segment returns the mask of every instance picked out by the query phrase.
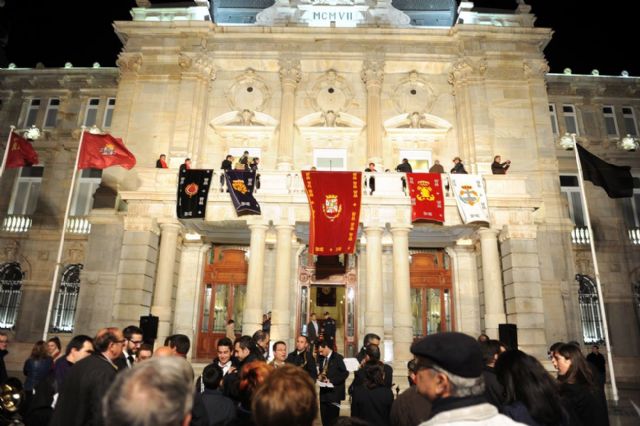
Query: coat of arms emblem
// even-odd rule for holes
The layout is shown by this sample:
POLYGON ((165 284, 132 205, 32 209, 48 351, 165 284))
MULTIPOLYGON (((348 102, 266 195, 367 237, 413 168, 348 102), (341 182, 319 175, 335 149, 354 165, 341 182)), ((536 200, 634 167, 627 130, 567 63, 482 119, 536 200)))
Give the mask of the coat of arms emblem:
POLYGON ((331 221, 333 221, 338 218, 342 210, 342 206, 339 202, 338 195, 334 194, 327 194, 325 197, 325 201, 322 207, 323 212, 326 217, 331 221))
POLYGON ((197 184, 195 183, 190 183, 185 187, 184 192, 185 192, 187 196, 192 197, 198 193, 199 188, 197 184))
POLYGON ((417 185, 417 192, 416 199, 419 201, 434 201, 435 197, 432 192, 432 189, 428 181, 420 180, 417 185))
POLYGON ((115 147, 113 144, 109 143, 107 143, 100 149, 100 153, 103 155, 108 156, 113 156, 115 153, 115 147))
POLYGON ((460 199, 465 203, 473 206, 480 201, 478 193, 474 190, 472 186, 468 185, 462 185, 459 194, 460 199))

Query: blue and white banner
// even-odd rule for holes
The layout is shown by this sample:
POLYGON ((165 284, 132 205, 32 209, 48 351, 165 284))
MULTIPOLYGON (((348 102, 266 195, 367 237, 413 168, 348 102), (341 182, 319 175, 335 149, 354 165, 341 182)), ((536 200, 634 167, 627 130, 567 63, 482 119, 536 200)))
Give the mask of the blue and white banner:
POLYGON ((238 216, 247 215, 260 215, 261 211, 260 206, 253 195, 254 188, 256 181, 256 171, 251 171, 232 170, 224 172, 232 201, 238 216))
POLYGON ((476 222, 489 222, 489 215, 487 198, 485 192, 483 179, 480 175, 458 174, 450 174, 449 177, 451 184, 451 188, 457 204, 462 219, 465 224, 476 222))

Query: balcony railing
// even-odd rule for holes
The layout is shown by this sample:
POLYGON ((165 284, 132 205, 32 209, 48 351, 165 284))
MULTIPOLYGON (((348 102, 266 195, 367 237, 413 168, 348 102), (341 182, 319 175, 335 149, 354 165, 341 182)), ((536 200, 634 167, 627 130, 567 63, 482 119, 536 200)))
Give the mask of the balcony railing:
POLYGON ((2 226, 1 230, 5 232, 18 233, 26 233, 30 229, 32 225, 32 221, 31 217, 23 215, 8 215, 3 219, 2 226))
POLYGON ((590 244, 589 232, 587 227, 576 226, 571 232, 572 240, 573 244, 580 245, 586 245, 590 244))
POLYGON ((87 217, 83 216, 73 216, 68 218, 66 232, 74 234, 89 234, 91 230, 91 225, 87 217))
POLYGON ((630 228, 628 231, 629 238, 632 245, 640 245, 640 227, 635 227, 637 228, 630 228))

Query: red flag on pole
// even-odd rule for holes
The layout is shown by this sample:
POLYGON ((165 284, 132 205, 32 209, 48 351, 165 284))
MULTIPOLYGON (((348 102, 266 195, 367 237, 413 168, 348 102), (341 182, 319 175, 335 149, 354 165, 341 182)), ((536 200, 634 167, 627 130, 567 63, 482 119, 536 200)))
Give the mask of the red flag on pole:
POLYGON ((303 171, 303 177, 307 196, 310 206, 310 226, 309 249, 310 253, 322 256, 327 256, 354 252, 359 221, 362 190, 361 186, 362 180, 360 172, 335 172, 303 171))
POLYGON ((39 162, 37 153, 29 142, 24 138, 13 132, 11 136, 9 149, 6 162, 6 168, 16 168, 34 165, 39 162))
POLYGON ((78 169, 84 169, 88 168, 101 169, 117 165, 119 165, 127 169, 131 169, 135 166, 136 162, 135 156, 127 149, 120 138, 116 138, 108 134, 93 134, 85 131, 81 144, 81 150, 78 165, 78 169))
POLYGON ((412 204, 412 222, 422 219, 440 222, 444 222, 444 203, 442 177, 441 173, 407 173, 408 186, 412 204))

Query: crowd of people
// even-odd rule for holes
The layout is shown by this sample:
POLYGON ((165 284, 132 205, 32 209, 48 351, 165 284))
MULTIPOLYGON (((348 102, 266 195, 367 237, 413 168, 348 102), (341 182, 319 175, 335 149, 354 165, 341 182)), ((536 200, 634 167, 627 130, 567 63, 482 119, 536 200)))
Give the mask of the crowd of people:
MULTIPOLYGON (((477 340, 465 334, 454 332, 432 334, 414 342, 410 349, 414 357, 407 365, 409 388, 394 396, 393 368, 381 361, 381 336, 371 333, 365 335, 362 347, 356 356, 359 366, 348 389, 346 385, 349 374, 343 356, 336 351, 335 343, 324 339, 320 327, 315 330, 316 355, 308 334, 298 335, 290 352, 285 341, 270 342, 270 334, 263 327, 252 336, 224 337, 216 342, 216 356, 197 377, 186 359, 192 344, 186 335, 170 335, 156 351, 144 341, 143 330, 133 325, 121 330, 113 327, 99 330, 94 338, 84 335, 73 336, 63 354, 58 338, 37 342, 24 364, 25 386, 7 377, 4 362, 0 363, 4 392, 0 397, 5 424, 48 425, 129 425, 133 426, 242 425, 273 426, 290 425, 311 426, 320 414, 322 425, 425 426, 446 424, 465 425, 524 425, 537 426, 609 425, 604 388, 604 358, 595 345, 588 361, 576 343, 556 343, 549 349, 549 358, 557 371, 554 378, 535 357, 482 335, 477 340), (348 395, 352 415, 340 417, 340 406, 348 395)), ((6 355, 8 336, 0 331, 0 355, 6 355)), ((317 326, 312 317, 307 330, 317 326)), ((332 321, 327 312, 324 322, 332 321)))

